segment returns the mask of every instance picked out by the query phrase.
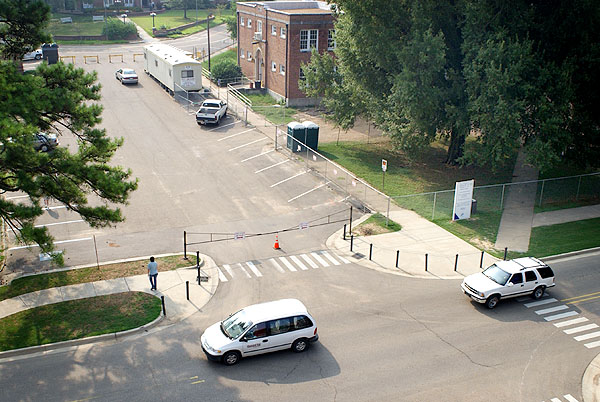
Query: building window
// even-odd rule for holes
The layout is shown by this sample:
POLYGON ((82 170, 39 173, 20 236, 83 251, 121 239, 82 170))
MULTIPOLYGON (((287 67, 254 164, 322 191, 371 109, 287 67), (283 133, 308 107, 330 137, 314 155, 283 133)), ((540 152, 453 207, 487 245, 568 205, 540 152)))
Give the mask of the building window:
POLYGON ((276 36, 277 32, 275 31, 277 31, 277 27, 274 25, 272 25, 271 28, 272 28, 271 31, 272 35, 275 36, 276 36))
POLYGON ((300 51, 309 51, 313 48, 318 49, 317 44, 318 30, 300 30, 300 51))
POLYGON ((248 61, 252 61, 252 56, 250 51, 248 51, 247 54, 247 59, 248 61))
POLYGON ((184 78, 193 78, 194 76, 194 71, 192 70, 182 70, 181 73, 181 77, 184 78))
POLYGON ((335 41, 335 30, 331 29, 328 32, 328 50, 332 50, 335 49, 336 46, 335 41))
POLYGON ((244 17, 240 17, 240 26, 242 26, 243 28, 244 24, 244 17))
POLYGON ((280 66, 280 73, 281 75, 285 75, 285 67, 282 63, 280 66))
POLYGON ((262 33, 262 21, 257 21, 257 28, 256 32, 262 33))
POLYGON ((277 69, 277 64, 274 62, 273 61, 271 65, 271 69, 274 73, 277 69))
POLYGON ((249 17, 247 21, 247 26, 248 28, 252 28, 252 21, 249 17))
POLYGON ((124 5, 127 7, 133 7, 134 5, 134 1, 132 0, 124 0, 124 5))
POLYGON ((245 51, 244 51, 240 49, 240 58, 243 59, 245 58, 245 51))
POLYGON ((286 29, 285 27, 281 27, 281 32, 280 34, 281 38, 285 38, 286 36, 286 29))

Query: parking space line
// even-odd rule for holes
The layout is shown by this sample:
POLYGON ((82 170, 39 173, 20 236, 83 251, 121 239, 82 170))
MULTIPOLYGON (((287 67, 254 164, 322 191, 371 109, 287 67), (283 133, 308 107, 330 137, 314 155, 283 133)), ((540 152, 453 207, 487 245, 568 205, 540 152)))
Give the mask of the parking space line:
POLYGON ((83 218, 78 220, 76 220, 61 222, 53 223, 36 225, 33 227, 44 227, 60 225, 74 223, 84 222, 83 218))
POLYGON ((316 187, 303 193, 295 197, 294 197, 287 201, 288 203, 293 201, 316 190, 330 183, 330 181, 328 181, 316 187))
MULTIPOLYGON (((75 242, 90 240, 92 240, 92 237, 85 237, 87 238, 73 239, 69 240, 55 241, 54 244, 61 244, 75 242)), ((10 252, 10 250, 14 250, 30 248, 39 247, 36 243, 35 245, 30 245, 13 247, 8 249, 10 252)))
POLYGON ((298 258, 299 257, 294 256, 290 256, 290 257, 296 264, 298 266, 302 269, 300 270, 308 270, 308 267, 305 266, 298 258))
POLYGON ((237 124, 238 123, 242 121, 236 121, 234 122, 229 124, 223 125, 221 125, 215 128, 208 130, 206 130, 210 132, 213 131, 226 127, 237 124))
POLYGON ((241 161, 241 163, 248 161, 253 159, 264 155, 269 153, 274 152, 274 149, 267 151, 259 154, 257 155, 252 156, 241 161))
POLYGON ((286 159, 286 160, 279 162, 261 169, 258 170, 254 172, 256 173, 260 173, 264 171, 277 166, 291 161, 291 159, 286 159))
POLYGON ((230 149, 227 151, 232 151, 248 146, 262 141, 269 140, 271 139, 266 137, 265 138, 261 138, 257 140, 241 145, 230 149))
POLYGON ((305 174, 308 173, 308 170, 307 170, 285 179, 270 186, 272 188, 280 184, 284 183, 297 177, 305 174))
POLYGON ((301 256, 311 267, 315 269, 319 268, 319 266, 311 260, 307 254, 302 254, 301 256))
POLYGON ((254 128, 253 128, 237 133, 221 138, 217 140, 218 142, 243 134, 254 130, 254 128))
POLYGON ((16 196, 4 198, 7 200, 19 199, 24 198, 29 198, 29 196, 27 195, 23 195, 19 196, 16 196))

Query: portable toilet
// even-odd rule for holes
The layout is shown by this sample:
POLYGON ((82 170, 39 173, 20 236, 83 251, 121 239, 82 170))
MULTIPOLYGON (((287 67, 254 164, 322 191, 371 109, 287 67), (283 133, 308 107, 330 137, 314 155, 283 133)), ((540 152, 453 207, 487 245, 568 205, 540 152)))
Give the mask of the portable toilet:
POLYGON ((306 146, 312 150, 316 151, 318 146, 319 126, 311 121, 304 121, 303 125, 306 131, 305 136, 306 141, 302 140, 302 142, 305 142, 306 146))
POLYGON ((48 64, 56 64, 59 60, 59 54, 58 50, 59 46, 55 43, 49 44, 45 43, 41 45, 42 52, 42 56, 43 60, 47 61, 48 64))
POLYGON ((295 152, 300 152, 305 148, 299 144, 304 142, 305 132, 305 127, 302 123, 296 122, 290 122, 287 126, 287 148, 295 152))

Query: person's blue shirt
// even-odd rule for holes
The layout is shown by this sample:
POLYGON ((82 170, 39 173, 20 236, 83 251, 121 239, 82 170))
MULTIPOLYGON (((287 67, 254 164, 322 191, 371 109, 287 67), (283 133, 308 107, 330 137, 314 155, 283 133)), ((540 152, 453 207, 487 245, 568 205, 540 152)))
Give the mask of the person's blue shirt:
POLYGON ((154 275, 158 274, 158 267, 157 263, 153 261, 148 264, 148 269, 149 275, 154 275))

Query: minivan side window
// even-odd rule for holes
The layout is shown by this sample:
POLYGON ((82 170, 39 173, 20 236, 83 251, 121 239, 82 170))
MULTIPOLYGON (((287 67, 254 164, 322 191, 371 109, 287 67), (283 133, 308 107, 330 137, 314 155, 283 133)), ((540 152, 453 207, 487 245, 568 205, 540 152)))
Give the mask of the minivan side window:
POLYGON ((297 316, 293 317, 293 326, 294 330, 297 330, 311 327, 313 324, 309 318, 303 315, 301 316, 297 316))
POLYGON ((537 268, 537 270, 541 277, 542 278, 544 279, 549 278, 554 276, 554 274, 551 268, 549 267, 539 267, 541 268, 537 268))
POLYGON ((244 338, 248 340, 260 338, 265 337, 267 334, 267 327, 265 322, 254 325, 249 331, 248 329, 248 331, 244 337, 244 338))
POLYGON ((287 318, 283 318, 269 321, 268 323, 270 335, 276 335, 288 332, 291 330, 291 318, 289 317, 287 318))

